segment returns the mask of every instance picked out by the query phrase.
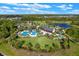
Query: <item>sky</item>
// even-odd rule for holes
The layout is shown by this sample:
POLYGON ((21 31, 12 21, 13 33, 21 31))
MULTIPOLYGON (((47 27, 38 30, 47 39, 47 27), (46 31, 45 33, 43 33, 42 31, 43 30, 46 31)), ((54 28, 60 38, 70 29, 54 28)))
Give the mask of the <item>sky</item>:
POLYGON ((79 3, 0 3, 0 14, 79 14, 79 3))

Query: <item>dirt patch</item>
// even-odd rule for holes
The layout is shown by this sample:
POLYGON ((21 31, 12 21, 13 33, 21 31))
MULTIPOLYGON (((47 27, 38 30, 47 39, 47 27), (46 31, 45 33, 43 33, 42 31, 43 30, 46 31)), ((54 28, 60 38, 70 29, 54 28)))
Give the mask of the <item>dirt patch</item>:
POLYGON ((54 52, 47 52, 37 51, 33 51, 29 50, 19 49, 13 48, 15 51, 18 57, 19 56, 53 56, 54 52))

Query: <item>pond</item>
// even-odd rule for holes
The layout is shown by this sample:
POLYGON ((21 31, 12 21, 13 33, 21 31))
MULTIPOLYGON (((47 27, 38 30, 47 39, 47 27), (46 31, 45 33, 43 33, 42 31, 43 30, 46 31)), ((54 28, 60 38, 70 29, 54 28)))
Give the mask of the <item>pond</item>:
POLYGON ((58 24, 54 24, 57 26, 62 27, 66 29, 71 27, 69 24, 65 23, 62 23, 58 24))

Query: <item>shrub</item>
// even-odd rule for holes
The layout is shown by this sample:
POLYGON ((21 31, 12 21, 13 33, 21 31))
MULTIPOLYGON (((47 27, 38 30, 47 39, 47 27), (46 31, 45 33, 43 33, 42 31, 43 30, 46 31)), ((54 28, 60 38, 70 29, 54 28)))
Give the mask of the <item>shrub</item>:
POLYGON ((50 49, 49 50, 49 45, 47 43, 45 46, 45 50, 48 52, 50 49))
POLYGON ((22 45, 26 42, 24 41, 20 41, 18 44, 18 48, 22 48, 22 45))
POLYGON ((26 45, 22 45, 23 50, 24 49, 27 49, 27 46, 26 45))
POLYGON ((40 50, 40 45, 41 44, 37 43, 35 45, 36 50, 40 50))
POLYGON ((29 48, 28 49, 32 50, 32 46, 33 46, 31 42, 29 42, 25 45, 29 48))

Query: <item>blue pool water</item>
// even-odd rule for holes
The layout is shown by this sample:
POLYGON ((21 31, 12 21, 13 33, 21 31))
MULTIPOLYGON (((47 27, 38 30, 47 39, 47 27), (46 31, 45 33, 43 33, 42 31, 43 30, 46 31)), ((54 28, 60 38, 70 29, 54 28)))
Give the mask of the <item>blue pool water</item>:
POLYGON ((71 26, 65 23, 61 23, 63 24, 54 24, 57 26, 62 27, 66 29, 66 28, 70 28, 71 26))
POLYGON ((36 37, 37 36, 37 32, 33 30, 34 31, 28 32, 30 31, 22 31, 21 34, 24 38, 25 37, 29 35, 32 37, 36 37))
POLYGON ((29 32, 28 31, 25 31, 21 32, 21 35, 24 36, 28 36, 29 34, 29 32))
POLYGON ((36 35, 38 33, 36 31, 32 31, 31 34, 32 35, 36 35))
POLYGON ((37 36, 37 32, 36 31, 32 31, 30 34, 31 37, 36 37, 37 36))

